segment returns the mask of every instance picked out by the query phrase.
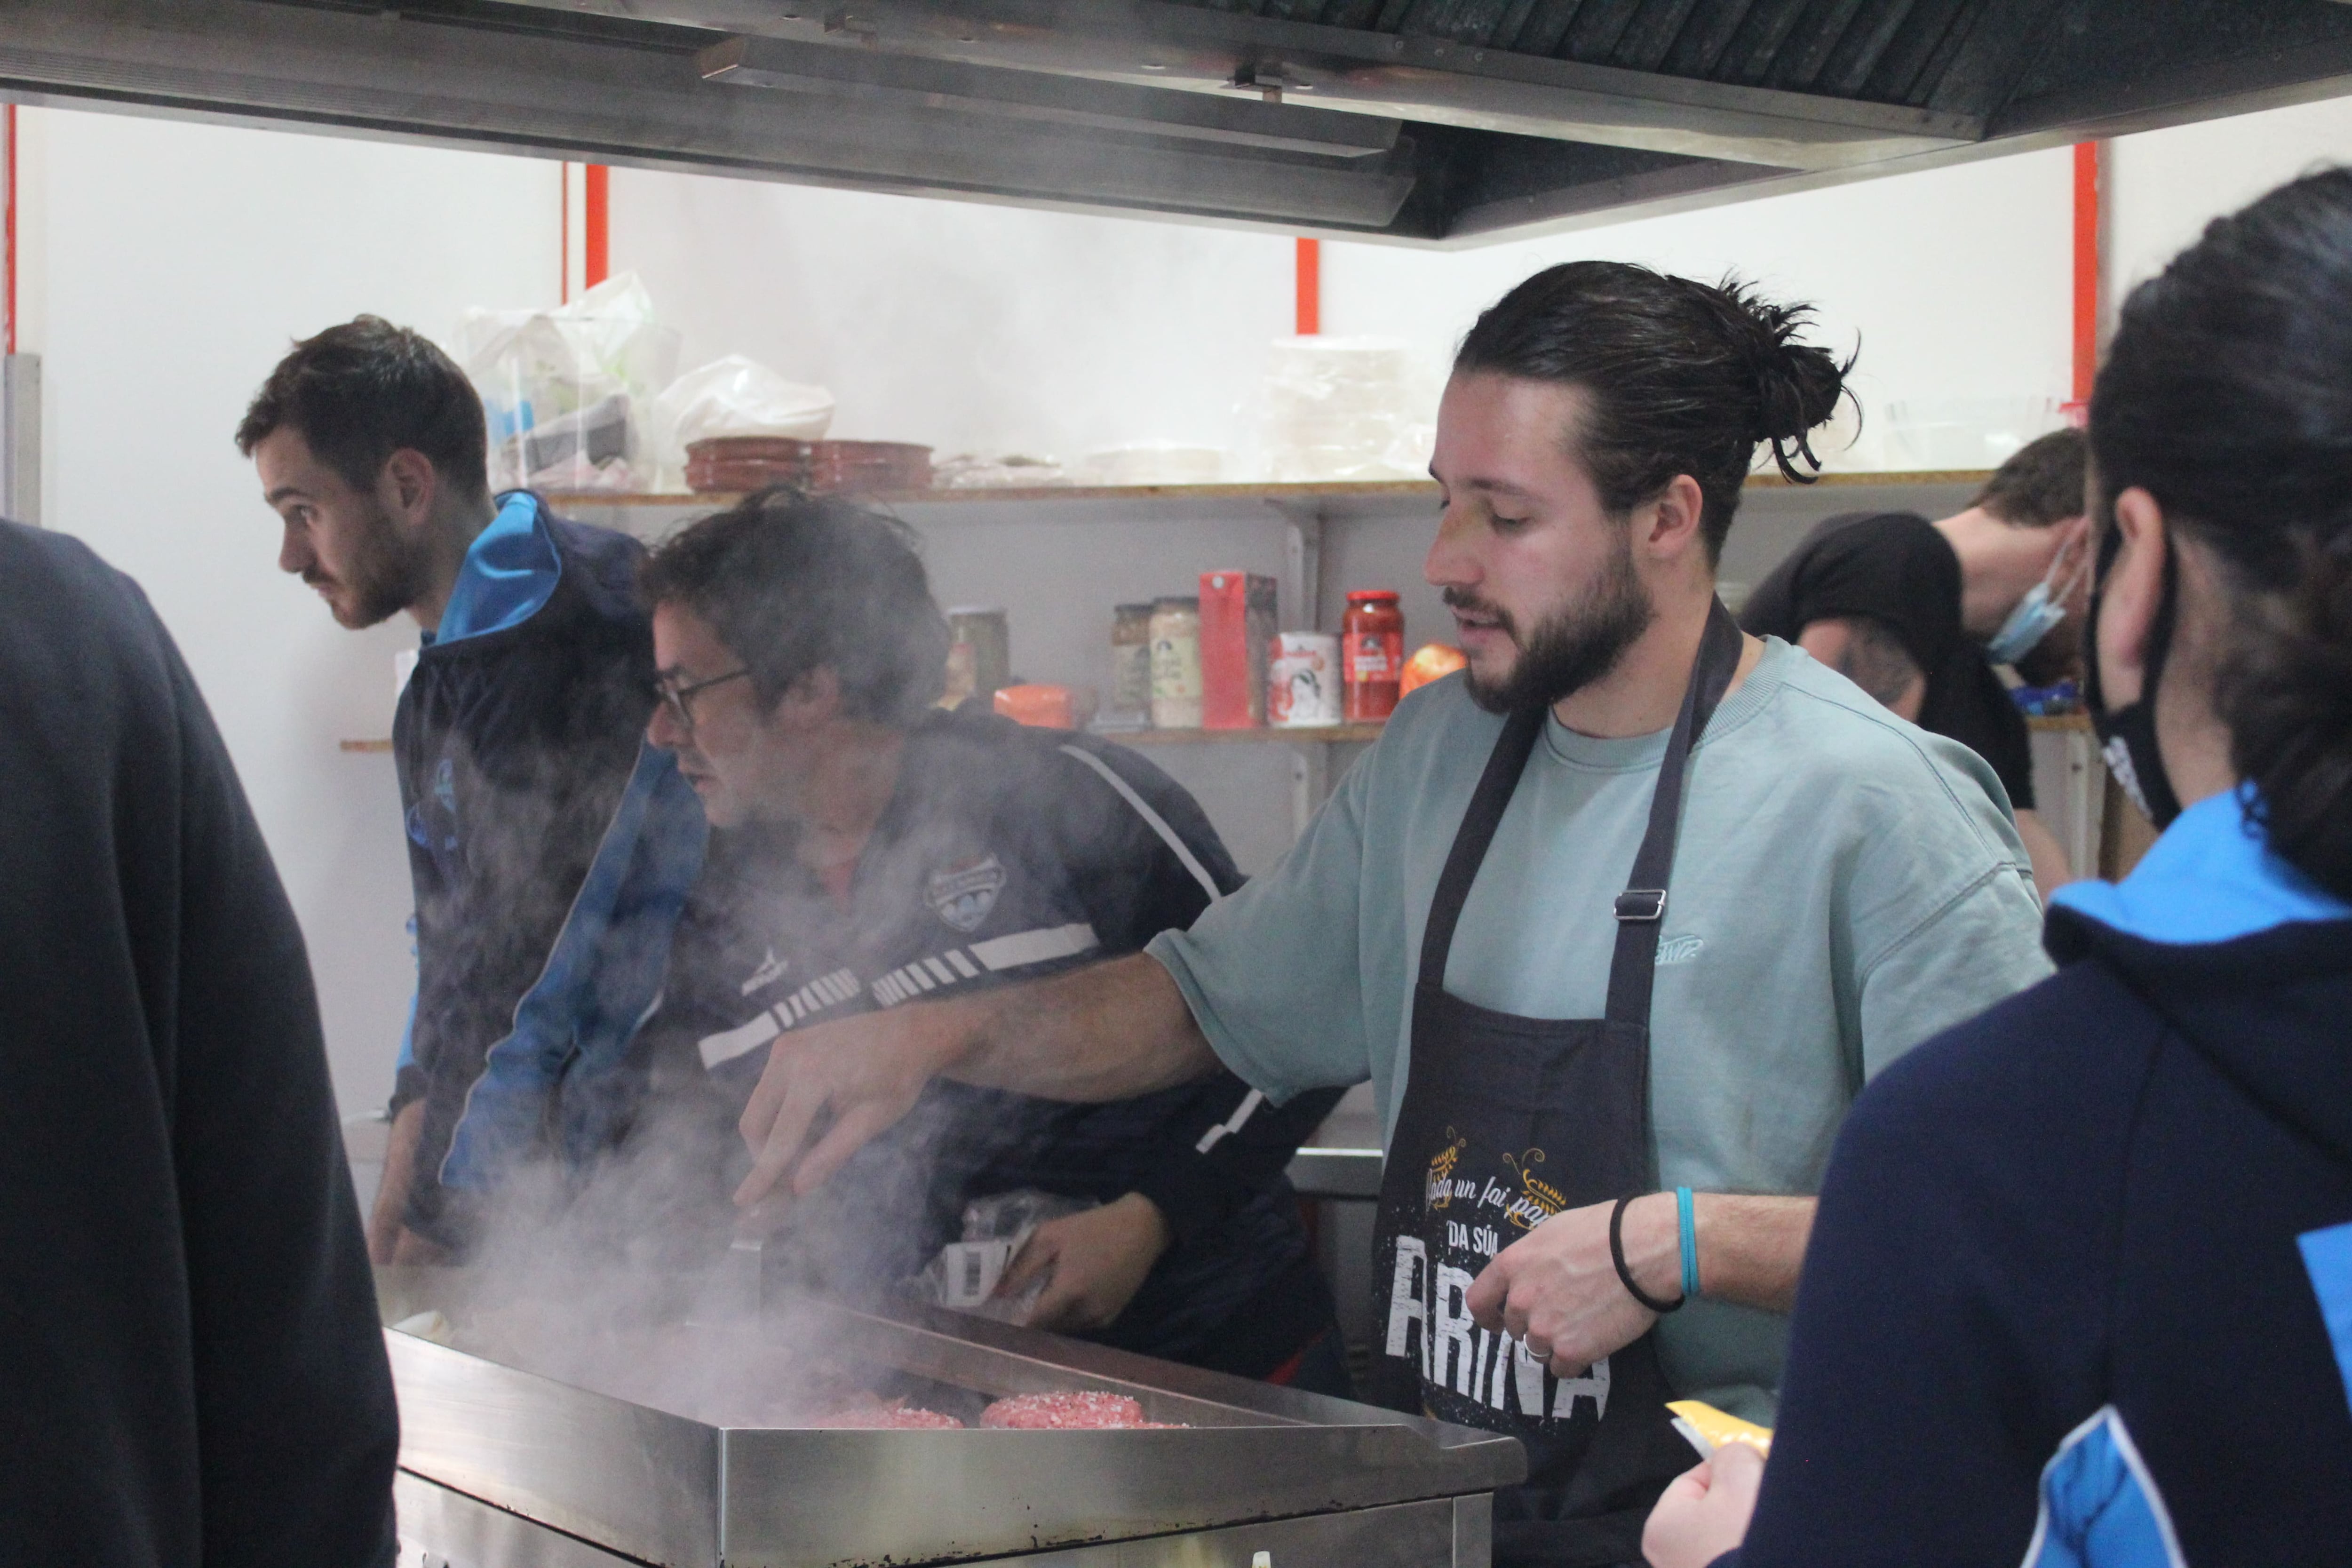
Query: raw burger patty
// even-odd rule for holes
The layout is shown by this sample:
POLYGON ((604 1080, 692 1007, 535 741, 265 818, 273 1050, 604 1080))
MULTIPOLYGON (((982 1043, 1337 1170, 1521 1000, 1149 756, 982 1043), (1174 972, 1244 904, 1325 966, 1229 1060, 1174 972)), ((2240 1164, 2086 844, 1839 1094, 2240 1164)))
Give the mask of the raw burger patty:
POLYGON ((855 1406, 835 1411, 821 1418, 815 1425, 827 1429, 963 1429, 964 1423, 952 1415, 899 1405, 855 1406))
POLYGON ((1139 1403, 1129 1396, 1098 1392, 1037 1393, 1008 1397, 988 1406, 980 1419, 982 1427, 1019 1429, 1133 1429, 1146 1425, 1139 1403))

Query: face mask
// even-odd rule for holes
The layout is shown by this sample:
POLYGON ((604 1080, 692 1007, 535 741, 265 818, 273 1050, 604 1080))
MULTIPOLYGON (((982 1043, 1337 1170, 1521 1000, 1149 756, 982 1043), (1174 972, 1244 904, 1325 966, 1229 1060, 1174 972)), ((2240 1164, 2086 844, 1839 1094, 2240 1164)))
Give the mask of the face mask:
POLYGON ((2177 602, 2173 556, 2168 552, 2160 604, 2149 631, 2140 699, 2116 710, 2107 711, 2101 684, 2096 629, 2105 579, 2120 547, 2120 531, 2110 522, 2105 530, 2098 555, 2098 585, 2094 588, 2088 609, 2090 634, 2085 639, 2086 697, 2105 763, 2119 784, 2160 832, 2179 816, 2181 809, 2166 771, 2156 738, 2155 697, 2172 633, 2177 602))
POLYGON ((2074 543, 2062 547, 2042 581, 2029 591, 1986 645, 1988 657, 1996 664, 2013 664, 2033 649, 2065 616, 2065 605, 2088 565, 2087 552, 2079 552, 2074 543), (2076 557, 2063 587, 2055 586, 2061 572, 2067 569, 2070 554, 2076 557))

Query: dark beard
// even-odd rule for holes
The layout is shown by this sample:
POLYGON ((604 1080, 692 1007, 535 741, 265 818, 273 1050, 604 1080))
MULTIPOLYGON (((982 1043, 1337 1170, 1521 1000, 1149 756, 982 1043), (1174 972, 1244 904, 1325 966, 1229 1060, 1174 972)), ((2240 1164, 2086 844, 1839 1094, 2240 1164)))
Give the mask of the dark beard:
POLYGON ((362 629, 381 623, 424 597, 430 584, 430 549, 424 541, 404 541, 387 510, 372 501, 372 513, 364 531, 358 537, 345 574, 341 580, 349 598, 348 607, 336 610, 336 619, 349 629, 362 629))
POLYGON ((1509 675, 1498 683, 1483 682, 1474 669, 1465 674, 1468 691, 1477 704, 1490 712, 1506 713, 1550 706, 1607 675, 1652 623, 1655 610, 1634 572, 1629 532, 1622 536, 1598 580, 1575 603, 1540 622, 1530 636, 1522 638, 1507 613, 1451 587, 1443 595, 1449 605, 1480 610, 1496 616, 1502 628, 1520 648, 1509 675))

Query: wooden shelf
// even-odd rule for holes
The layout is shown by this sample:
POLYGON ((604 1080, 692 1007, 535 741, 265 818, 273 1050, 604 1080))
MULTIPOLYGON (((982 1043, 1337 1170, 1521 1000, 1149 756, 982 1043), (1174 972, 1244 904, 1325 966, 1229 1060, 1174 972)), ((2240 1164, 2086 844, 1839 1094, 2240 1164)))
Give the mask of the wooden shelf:
MULTIPOLYGON (((1012 488, 967 488, 863 494, 857 500, 897 505, 955 504, 959 503, 1253 500, 1276 503, 1394 498, 1435 500, 1438 487, 1428 481, 1400 480, 1335 483, 1251 483, 1107 487, 1063 486, 1012 488)), ((560 508, 719 508, 742 499, 737 492, 614 493, 597 492, 552 492, 545 499, 560 508)), ((1831 472, 1816 481, 1822 487, 1876 486, 1979 485, 1990 477, 1987 470, 1831 472)), ((1777 473, 1751 475, 1746 485, 1752 489, 1798 489, 1777 473)))
POLYGON ((2030 730, 2038 731, 2079 732, 2095 733, 2095 727, 2089 715, 2085 711, 2056 715, 2027 715, 2027 723, 2030 730))
POLYGON ((1213 729, 1149 729, 1127 731, 1090 731, 1100 739, 1118 744, 1136 746, 1266 742, 1307 743, 1368 742, 1378 739, 1385 725, 1381 721, 1324 727, 1213 729))

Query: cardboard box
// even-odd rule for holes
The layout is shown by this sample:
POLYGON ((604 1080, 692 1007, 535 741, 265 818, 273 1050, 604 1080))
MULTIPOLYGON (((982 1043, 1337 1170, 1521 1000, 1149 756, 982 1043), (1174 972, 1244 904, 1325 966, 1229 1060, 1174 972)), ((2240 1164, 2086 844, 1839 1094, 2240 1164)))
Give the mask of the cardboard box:
POLYGON ((1202 680, 1202 723, 1208 729, 1238 729, 1265 726, 1270 645, 1277 629, 1277 583, 1273 577, 1227 571, 1212 571, 1200 575, 1200 647, 1202 680))

